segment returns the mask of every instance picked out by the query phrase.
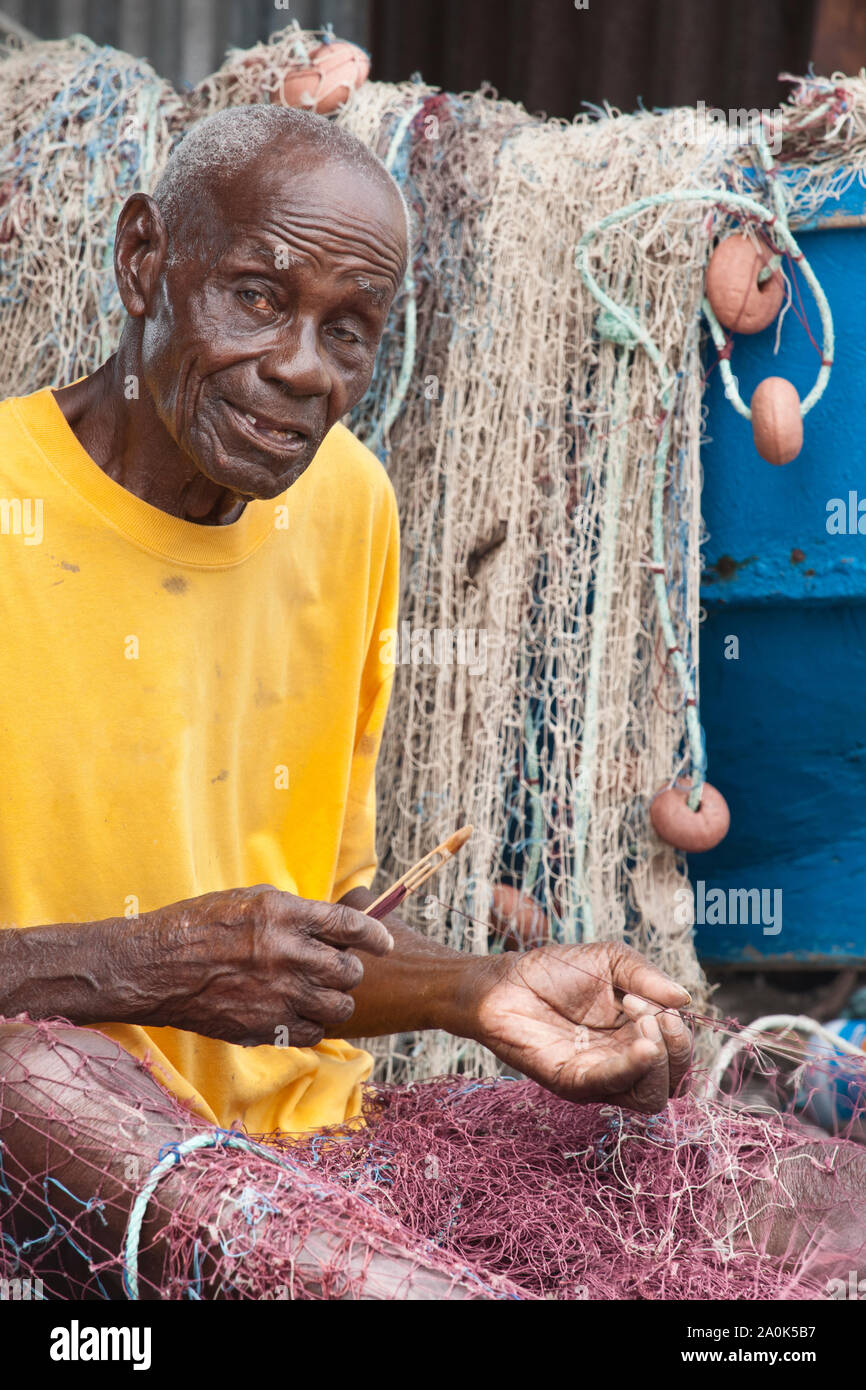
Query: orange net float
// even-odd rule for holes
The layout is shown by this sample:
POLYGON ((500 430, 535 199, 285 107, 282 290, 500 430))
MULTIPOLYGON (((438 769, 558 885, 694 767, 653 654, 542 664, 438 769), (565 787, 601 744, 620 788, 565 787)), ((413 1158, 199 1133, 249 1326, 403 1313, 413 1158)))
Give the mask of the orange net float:
POLYGON ((705 287, 706 296, 719 322, 730 331, 748 334, 760 332, 776 318, 784 300, 784 280, 778 268, 762 282, 757 277, 771 260, 771 251, 756 247, 744 233, 733 233, 719 242, 710 257, 706 272, 705 287))
POLYGON ((710 783, 703 783, 701 790, 701 801, 698 809, 693 811, 686 803, 692 785, 689 779, 680 779, 673 787, 667 786, 656 794, 650 806, 650 820, 657 835, 667 843, 680 850, 698 854, 713 848, 727 835, 730 823, 730 812, 724 797, 710 783))
POLYGON ((762 458, 775 466, 789 463, 799 455, 803 444, 803 421, 799 394, 791 382, 781 377, 769 377, 760 382, 752 396, 750 406, 755 447, 762 458))
POLYGON ((536 900, 510 885, 497 884, 493 887, 490 911, 490 925, 493 935, 502 940, 504 950, 515 950, 542 945, 551 940, 550 926, 544 910, 536 900))
POLYGON ((288 71, 279 86, 271 95, 272 102, 293 107, 302 107, 323 115, 331 113, 346 102, 353 91, 359 88, 368 77, 370 69, 369 56, 359 47, 344 40, 320 44, 310 52, 308 63, 288 71))

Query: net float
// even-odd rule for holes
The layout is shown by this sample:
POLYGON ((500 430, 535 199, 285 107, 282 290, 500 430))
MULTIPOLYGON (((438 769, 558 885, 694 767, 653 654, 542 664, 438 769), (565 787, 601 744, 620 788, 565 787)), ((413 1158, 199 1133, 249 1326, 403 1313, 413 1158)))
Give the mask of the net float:
POLYGON ((550 930, 547 916, 538 902, 510 885, 497 884, 493 887, 490 914, 490 926, 495 936, 503 941, 504 950, 513 950, 542 945, 550 940, 550 930))
POLYGON ((756 247, 744 233, 733 233, 719 243, 710 256, 705 281, 706 296, 719 322, 730 331, 748 334, 760 332, 776 318, 784 299, 784 282, 781 272, 777 269, 763 281, 758 280, 759 273, 769 263, 772 253, 764 247, 756 247))
POLYGON ((774 465, 785 465, 797 457, 803 446, 803 424, 799 394, 791 382, 781 377, 769 377, 760 382, 753 394, 750 403, 754 441, 757 452, 767 461, 774 465))
POLYGON ((369 75, 370 63, 368 55, 356 45, 341 40, 319 45, 310 52, 308 64, 288 71, 277 91, 272 94, 272 100, 287 106, 302 107, 323 115, 332 112, 347 101, 352 92, 361 86, 369 75))
POLYGON ((702 784, 700 806, 695 812, 686 804, 692 783, 687 779, 681 779, 672 787, 666 787, 657 793, 650 806, 650 820, 657 835, 667 843, 678 849, 692 853, 704 852, 718 845, 728 832, 730 821, 729 809, 722 794, 709 783, 702 784))

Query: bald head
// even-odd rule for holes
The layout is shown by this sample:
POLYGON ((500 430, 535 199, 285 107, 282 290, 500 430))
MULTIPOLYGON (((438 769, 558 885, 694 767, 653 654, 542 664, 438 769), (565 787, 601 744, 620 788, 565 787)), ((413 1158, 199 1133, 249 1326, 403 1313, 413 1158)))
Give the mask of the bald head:
POLYGON ((255 180, 265 160, 272 169, 274 156, 280 156, 288 182, 292 173, 329 164, 347 170, 379 189, 387 205, 392 203, 402 221, 407 248, 410 240, 409 212, 403 194, 379 157, 345 128, 309 111, 277 105, 254 104, 227 108, 198 122, 175 148, 152 195, 163 216, 169 236, 169 256, 171 263, 186 255, 204 255, 218 237, 232 234, 215 215, 222 190, 235 183, 255 180))

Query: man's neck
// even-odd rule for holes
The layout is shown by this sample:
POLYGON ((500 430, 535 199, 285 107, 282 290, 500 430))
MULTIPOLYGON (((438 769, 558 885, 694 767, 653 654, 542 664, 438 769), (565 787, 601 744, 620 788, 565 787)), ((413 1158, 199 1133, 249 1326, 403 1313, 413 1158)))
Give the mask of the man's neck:
POLYGON ((57 403, 82 447, 107 475, 136 496, 171 515, 202 524, 219 525, 236 521, 246 505, 245 499, 214 484, 202 474, 176 444, 158 418, 149 395, 140 393, 138 376, 124 360, 123 343, 120 349, 88 378, 54 392, 57 403), (129 397, 126 390, 135 385, 136 395, 129 397))

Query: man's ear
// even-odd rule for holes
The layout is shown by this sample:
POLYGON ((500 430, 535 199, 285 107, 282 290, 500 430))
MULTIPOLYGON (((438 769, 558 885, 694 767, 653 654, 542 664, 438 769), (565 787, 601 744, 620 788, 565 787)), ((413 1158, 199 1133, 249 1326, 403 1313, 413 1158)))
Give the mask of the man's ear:
POLYGON ((148 194, 136 192, 127 199, 119 215, 114 242, 114 266, 116 281, 122 302, 131 317, 141 317, 146 313, 150 305, 167 258, 168 248, 168 233, 159 207, 148 194))

